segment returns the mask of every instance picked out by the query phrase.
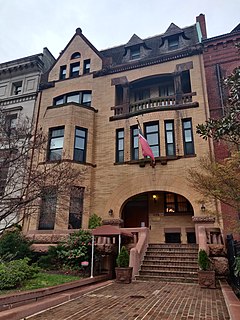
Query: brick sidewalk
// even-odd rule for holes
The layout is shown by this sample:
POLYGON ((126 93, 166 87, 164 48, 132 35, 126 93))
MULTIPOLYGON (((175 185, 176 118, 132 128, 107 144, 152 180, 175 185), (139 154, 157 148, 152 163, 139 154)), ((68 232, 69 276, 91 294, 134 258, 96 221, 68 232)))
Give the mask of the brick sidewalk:
POLYGON ((86 293, 81 297, 74 300, 31 317, 26 318, 33 320, 77 320, 81 319, 90 320, 139 320, 143 319, 148 320, 193 320, 225 320, 230 319, 221 290, 219 289, 202 289, 196 284, 185 284, 161 282, 143 282, 137 281, 126 285, 113 283, 102 288, 86 293))

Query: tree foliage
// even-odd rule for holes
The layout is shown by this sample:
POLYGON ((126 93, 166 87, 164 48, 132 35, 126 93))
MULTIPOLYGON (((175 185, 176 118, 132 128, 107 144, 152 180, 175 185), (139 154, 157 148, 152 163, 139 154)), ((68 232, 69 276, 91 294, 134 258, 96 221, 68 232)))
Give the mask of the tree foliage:
POLYGON ((50 190, 52 185, 56 189, 58 194, 62 199, 70 194, 71 188, 81 182, 83 174, 83 170, 76 169, 73 163, 67 159, 60 161, 47 162, 46 158, 48 142, 48 138, 44 136, 41 130, 33 129, 32 122, 26 117, 20 114, 14 126, 10 124, 11 115, 6 109, 0 108, 0 231, 10 227, 14 223, 22 221, 31 214, 39 210, 43 193, 46 194, 46 190, 50 190))

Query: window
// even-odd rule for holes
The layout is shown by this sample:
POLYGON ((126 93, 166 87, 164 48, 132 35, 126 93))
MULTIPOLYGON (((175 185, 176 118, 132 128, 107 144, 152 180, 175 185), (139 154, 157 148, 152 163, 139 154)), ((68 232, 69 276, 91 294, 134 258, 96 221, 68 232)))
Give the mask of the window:
POLYGON ((135 127, 131 127, 131 160, 138 160, 139 158, 139 140, 138 135, 139 131, 137 126, 133 126, 135 127))
POLYGON ((189 201, 184 197, 180 195, 173 193, 164 193, 165 215, 166 214, 172 214, 176 213, 191 214, 193 213, 193 209, 189 201))
POLYGON ((131 48, 130 51, 130 60, 132 60, 139 59, 140 57, 140 47, 134 47, 136 48, 131 48))
POLYGON ((175 94, 174 87, 174 83, 173 79, 167 79, 169 80, 162 81, 162 82, 159 88, 159 95, 160 97, 164 97, 171 96, 175 94))
POLYGON ((143 88, 145 89, 138 90, 134 93, 134 97, 135 101, 145 100, 150 98, 150 89, 148 88, 143 88))
POLYGON ((165 121, 165 135, 166 151, 166 155, 169 156, 174 156, 175 154, 175 145, 174 128, 174 121, 165 121))
POLYGON ((187 71, 183 71, 181 75, 181 84, 183 93, 191 93, 191 87, 190 74, 189 70, 185 70, 187 71))
POLYGON ((10 132, 12 130, 10 129, 14 129, 16 128, 17 120, 17 114, 7 114, 5 117, 5 126, 6 132, 10 132))
POLYGON ((48 160, 54 161, 52 160, 61 160, 62 156, 63 147, 64 137, 64 127, 59 127, 57 128, 53 128, 49 130, 49 141, 48 160))
POLYGON ((41 203, 40 214, 38 230, 53 230, 54 228, 56 212, 57 196, 57 192, 56 188, 52 187, 47 187, 49 188, 44 188, 43 192, 42 190, 41 203))
POLYGON ((71 59, 76 59, 81 57, 81 54, 78 52, 76 52, 71 55, 71 59))
POLYGON ((191 119, 184 119, 183 121, 182 119, 183 134, 184 152, 185 155, 194 155, 195 153, 194 148, 193 137, 192 128, 192 124, 191 119))
POLYGON ((119 163, 124 162, 124 129, 118 129, 116 132, 116 162, 119 163))
POLYGON ((75 77, 79 76, 80 66, 80 62, 78 62, 76 63, 70 64, 70 77, 75 77))
POLYGON ((80 162, 86 162, 86 154, 87 136, 87 129, 75 127, 75 134, 74 153, 74 160, 80 162))
POLYGON ((179 45, 179 36, 177 35, 178 36, 174 35, 176 36, 172 36, 168 38, 168 49, 171 50, 178 49, 179 45))
POLYGON ((90 73, 90 59, 86 60, 84 60, 84 64, 83 73, 84 74, 90 73))
POLYGON ((22 81, 17 81, 19 82, 16 82, 12 84, 12 95, 20 95, 18 94, 22 93, 22 81))
POLYGON ((66 65, 62 66, 60 68, 59 80, 60 79, 62 80, 66 78, 66 65))
POLYGON ((82 187, 72 187, 71 190, 70 197, 69 216, 68 228, 71 229, 80 229, 82 226, 82 218, 83 208, 84 188, 82 187))
POLYGON ((59 96, 54 98, 53 103, 53 105, 60 105, 65 103, 69 103, 73 102, 88 106, 91 106, 91 91, 82 91, 78 92, 73 92, 63 95, 59 96))
POLYGON ((3 196, 4 194, 7 181, 8 172, 9 166, 9 162, 5 160, 7 159, 2 159, 2 162, 1 160, 0 158, 0 196, 3 196))
POLYGON ((146 124, 144 125, 145 129, 145 137, 147 140, 151 148, 155 158, 160 156, 159 136, 159 124, 157 123, 154 123, 150 124, 146 124))

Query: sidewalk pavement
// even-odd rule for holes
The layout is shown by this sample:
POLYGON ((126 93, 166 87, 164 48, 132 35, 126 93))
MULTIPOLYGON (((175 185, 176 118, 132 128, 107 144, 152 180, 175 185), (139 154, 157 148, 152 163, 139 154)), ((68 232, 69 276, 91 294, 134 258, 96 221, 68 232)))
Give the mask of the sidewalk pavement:
POLYGON ((28 317, 29 320, 78 320, 80 319, 91 320, 168 320, 230 320, 228 309, 221 289, 201 289, 198 284, 184 284, 164 282, 145 282, 135 281, 130 284, 118 284, 114 282, 108 284, 103 287, 90 291, 71 301, 49 309, 44 312, 28 317))

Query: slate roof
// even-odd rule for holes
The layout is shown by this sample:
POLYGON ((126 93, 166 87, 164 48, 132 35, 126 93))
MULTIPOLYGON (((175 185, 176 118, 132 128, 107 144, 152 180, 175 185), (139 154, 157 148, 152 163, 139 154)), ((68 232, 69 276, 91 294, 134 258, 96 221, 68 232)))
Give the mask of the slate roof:
MULTIPOLYGON (((195 48, 199 41, 196 26, 195 24, 191 26, 180 29, 179 27, 172 23, 166 31, 165 33, 148 38, 142 40, 141 38, 134 34, 129 41, 125 44, 111 48, 100 51, 102 56, 108 58, 112 58, 112 62, 111 67, 120 65, 124 63, 123 59, 125 52, 127 46, 136 44, 138 40, 138 42, 143 41, 144 46, 151 49, 148 55, 140 60, 142 61, 156 58, 160 58, 167 55, 166 52, 161 54, 161 50, 159 49, 163 42, 165 38, 174 34, 178 34, 182 33, 185 39, 188 39, 188 48, 195 48)), ((184 49, 179 48, 178 51, 179 52, 184 49)), ((183 48, 186 50, 186 47, 183 48)), ((172 54, 172 51, 169 53, 172 54)))

